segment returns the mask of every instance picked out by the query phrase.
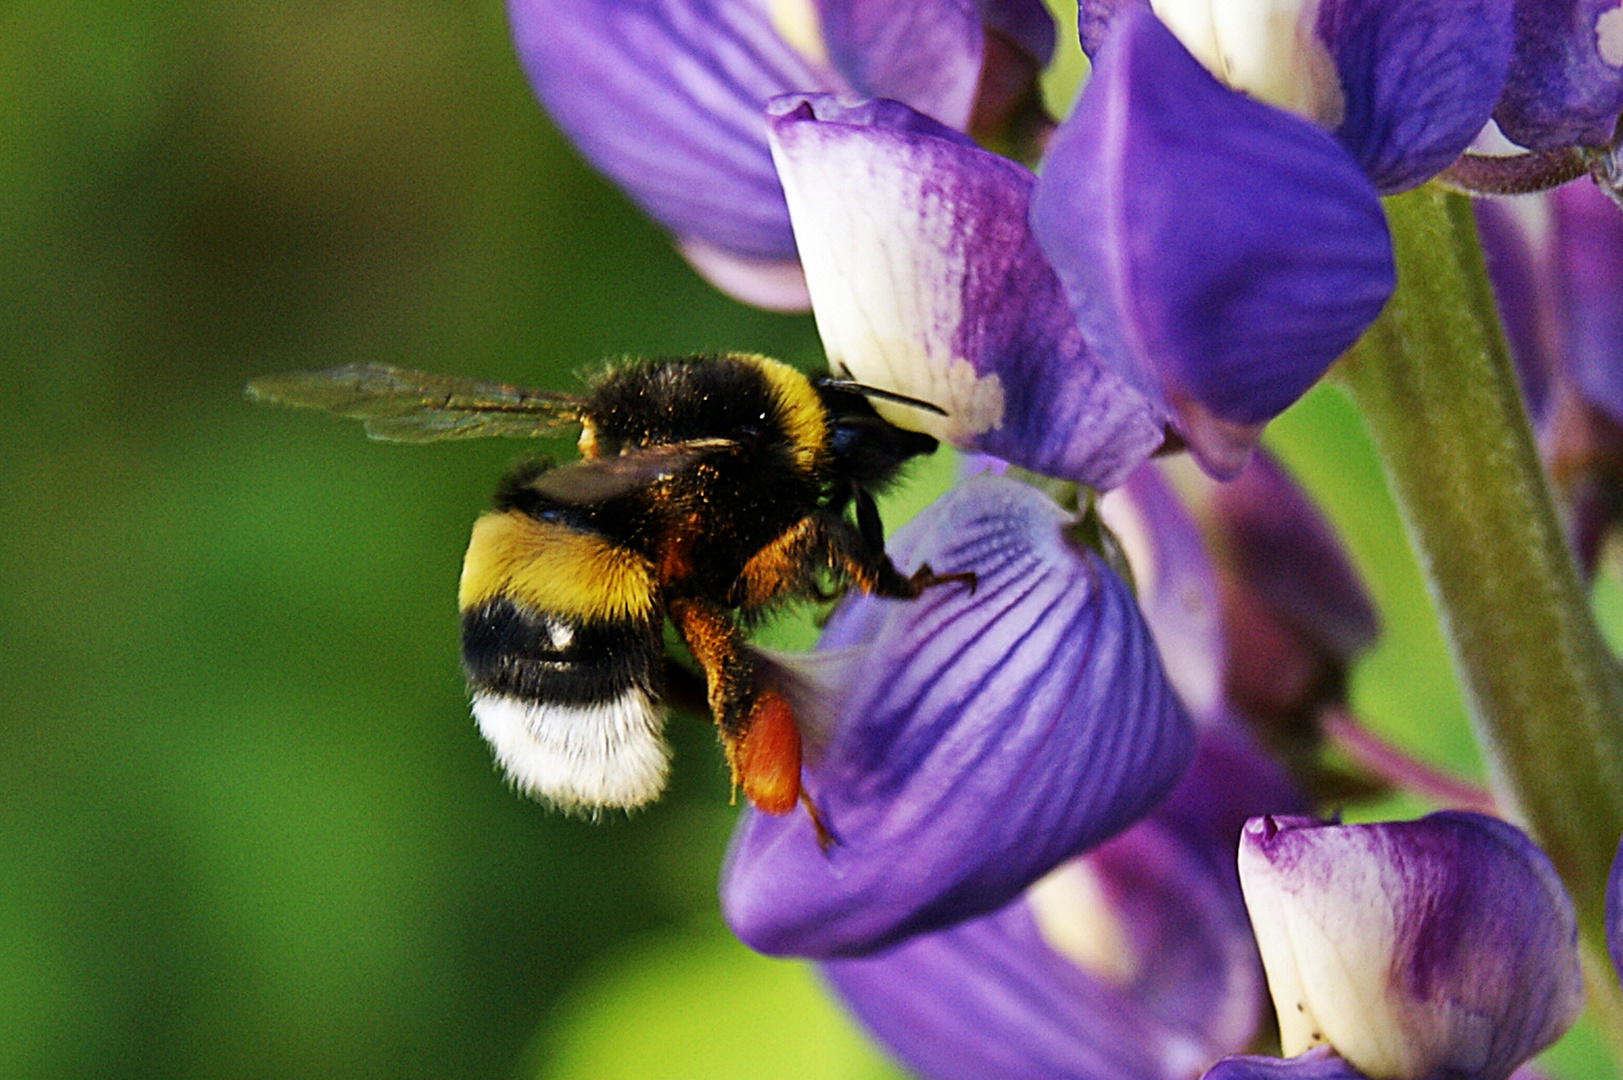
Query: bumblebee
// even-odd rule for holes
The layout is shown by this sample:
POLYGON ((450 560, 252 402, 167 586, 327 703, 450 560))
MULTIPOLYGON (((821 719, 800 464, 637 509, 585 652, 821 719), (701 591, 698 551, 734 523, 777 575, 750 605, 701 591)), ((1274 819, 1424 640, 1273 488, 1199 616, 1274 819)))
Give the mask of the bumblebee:
POLYGON ((904 576, 888 558, 874 496, 910 458, 934 451, 936 439, 887 424, 868 401, 873 396, 939 412, 934 406, 825 375, 813 377, 764 356, 722 354, 627 362, 608 368, 578 397, 371 364, 265 377, 249 384, 250 397, 359 418, 374 438, 413 442, 498 435, 539 436, 578 423, 580 461, 558 466, 544 459, 522 465, 500 483, 493 507, 474 524, 459 583, 463 661, 478 727, 514 786, 565 811, 640 807, 657 797, 665 783, 670 752, 662 734, 667 682, 663 628, 667 618, 698 665, 736 787, 761 810, 781 815, 805 800, 800 788, 801 737, 788 703, 765 682, 743 634, 764 612, 793 598, 826 598, 825 585, 906 599, 942 582, 974 583, 972 574, 935 575, 928 566, 904 576))

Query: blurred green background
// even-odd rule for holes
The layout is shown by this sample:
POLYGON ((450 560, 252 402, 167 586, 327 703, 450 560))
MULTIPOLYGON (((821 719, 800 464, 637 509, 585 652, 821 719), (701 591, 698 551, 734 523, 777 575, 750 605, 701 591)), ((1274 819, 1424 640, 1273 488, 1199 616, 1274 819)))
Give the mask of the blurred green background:
MULTIPOLYGON (((878 1078, 898 1075, 839 1017, 802 966, 753 957, 727 937, 715 913, 714 880, 734 810, 709 725, 678 721, 673 789, 652 811, 595 825, 553 816, 507 791, 468 719, 456 654, 455 584, 467 530, 517 443, 396 448, 370 443, 342 420, 248 407, 240 389, 253 374, 377 360, 563 388, 603 357, 742 348, 816 365, 820 351, 811 321, 751 312, 705 287, 621 197, 581 165, 540 114, 513 61, 500 4, 426 0, 185 0, 160 7, 126 0, 65 0, 0 7, 0 462, 0 1078, 203 1078, 878 1078)), ((1384 609, 1387 641, 1358 679, 1359 701, 1377 726, 1469 768, 1471 745, 1429 614, 1379 478, 1339 397, 1321 389, 1277 426, 1275 442, 1343 524, 1384 609)))

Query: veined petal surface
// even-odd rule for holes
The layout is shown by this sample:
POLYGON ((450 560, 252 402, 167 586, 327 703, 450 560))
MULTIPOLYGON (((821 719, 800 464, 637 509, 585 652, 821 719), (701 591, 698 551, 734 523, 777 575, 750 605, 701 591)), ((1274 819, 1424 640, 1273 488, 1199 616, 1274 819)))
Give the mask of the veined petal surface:
POLYGON ((817 7, 830 60, 847 76, 855 93, 865 97, 885 97, 908 102, 912 107, 957 130, 968 129, 984 52, 984 31, 979 13, 971 0, 938 0, 922 4, 917 0, 818 0, 817 7))
POLYGON ((1068 516, 1035 489, 1006 479, 982 476, 964 481, 898 533, 889 548, 898 565, 977 574, 977 587, 938 586, 912 602, 853 597, 832 619, 822 647, 857 646, 862 650, 826 745, 809 749, 802 782, 835 839, 823 850, 807 814, 771 817, 746 810, 723 869, 723 913, 738 937, 761 952, 825 958, 865 954, 998 909, 1055 866, 1120 831, 1163 799, 1191 760, 1193 728, 1161 670, 1156 651, 1130 593, 1097 556, 1067 539, 1068 516))
POLYGON ((1376 317, 1396 281, 1390 243, 1380 202, 1356 164, 1330 135, 1309 122, 1236 94, 1219 84, 1146 9, 1128 7, 1119 14, 1072 116, 1056 131, 1032 203, 1033 230, 1067 290, 1085 339, 1100 358, 1137 389, 1168 409, 1203 469, 1225 479, 1240 471, 1263 425, 1303 394, 1376 317))
POLYGON ((1415 187, 1451 164, 1476 139, 1492 112, 1510 62, 1512 39, 1512 0, 1320 0, 1316 31, 1332 53, 1344 93, 1344 115, 1335 132, 1383 196, 1415 187))
POLYGON ((1517 144, 1535 150, 1557 148, 1571 145, 1602 146, 1611 141, 1623 104, 1623 8, 1614 0, 1517 0, 1514 12, 1515 41, 1512 62, 1493 116, 1503 133, 1517 144))
POLYGON ((1138 393, 1096 360, 1084 345, 1060 285, 1029 232, 1027 216, 1032 177, 1025 168, 974 147, 966 138, 892 102, 848 106, 826 97, 790 97, 772 103, 772 136, 818 324, 831 363, 862 383, 935 403, 947 416, 878 401, 874 404, 895 424, 923 430, 965 449, 988 452, 1032 470, 1106 488, 1118 483, 1163 441, 1162 416, 1138 393))

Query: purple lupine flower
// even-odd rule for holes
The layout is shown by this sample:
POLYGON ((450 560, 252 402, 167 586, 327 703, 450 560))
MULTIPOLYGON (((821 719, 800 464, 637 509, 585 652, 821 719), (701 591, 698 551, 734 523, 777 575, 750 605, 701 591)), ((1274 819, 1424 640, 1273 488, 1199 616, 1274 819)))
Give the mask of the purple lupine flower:
POLYGON ((972 450, 992 453, 1033 470, 1101 487, 1113 486, 1164 441, 1161 419, 1143 398, 1097 362, 1080 337, 1063 291, 1025 225, 1033 177, 1026 168, 975 147, 968 139, 896 103, 877 101, 849 107, 825 96, 781 98, 771 106, 771 139, 790 207, 820 331, 831 365, 868 385, 935 403, 946 415, 875 401, 888 418, 972 450))
POLYGON ((1512 61, 1494 117, 1503 133, 1520 146, 1535 150, 1572 146, 1602 146, 1612 142, 1623 103, 1623 10, 1612 0, 1517 0, 1515 7, 1515 43, 1512 61))
MULTIPOLYGON (((1028 0, 987 0, 979 7, 961 0, 900 4, 878 0, 811 0, 767 5, 749 0, 510 0, 508 10, 518 56, 535 90, 555 122, 588 159, 674 236, 687 259, 717 286, 745 301, 772 308, 803 310, 807 300, 782 195, 768 149, 761 109, 772 96, 799 90, 900 98, 956 128, 969 125, 977 107, 977 87, 1018 81, 1000 68, 1013 65, 1029 79, 1048 57, 1022 51, 1043 48, 1040 5, 1028 0), (988 24, 997 36, 998 49, 987 48, 988 24)), ((1007 101, 986 106, 1007 113, 1007 101)))
POLYGON ((1323 1043, 1365 1076, 1417 1080, 1446 1076, 1478 1080, 1501 1080, 1570 1027, 1584 1003, 1573 908, 1549 860, 1522 832, 1503 822, 1472 813, 1442 812, 1412 822, 1336 826, 1305 818, 1259 818, 1247 824, 1240 847, 1240 876, 1277 1011, 1284 1054, 1293 1056, 1323 1043))
POLYGON ((1106 365, 1168 412, 1200 464, 1216 476, 1233 476, 1243 464, 1264 423, 1297 399, 1376 316, 1395 283, 1390 244, 1377 194, 1357 164, 1329 132, 1311 122, 1233 92, 1215 80, 1147 9, 1133 5, 1119 12, 1074 113, 1054 134, 1032 201, 1032 229, 1065 286, 1084 338, 1106 365))
POLYGON ((1183 1080, 1220 1056, 1246 1047, 1256 1034, 1266 1003, 1261 967, 1244 912, 1233 855, 1241 823, 1256 807, 1301 805, 1288 781, 1233 724, 1211 724, 1202 731, 1195 761, 1168 801, 1131 829, 1055 870, 1009 906, 988 916, 912 939, 876 956, 825 963, 824 975, 845 1003, 910 1070, 929 1080, 976 1080, 992 1076, 1014 1080, 1183 1080))
POLYGON ((745 810, 721 882, 723 913, 739 938, 762 952, 820 957, 860 955, 998 909, 1055 866, 1120 831, 1158 803, 1186 768, 1192 748, 1191 724, 1162 673, 1153 644, 1127 588, 1097 555, 1068 539, 1069 517, 1035 489, 1004 478, 977 477, 964 481, 898 533, 890 548, 899 565, 929 564, 941 572, 974 571, 976 590, 940 588, 907 602, 852 597, 837 612, 801 674, 820 683, 835 717, 826 730, 798 700, 796 715, 810 720, 803 785, 834 838, 824 849, 807 814, 770 817, 745 810))

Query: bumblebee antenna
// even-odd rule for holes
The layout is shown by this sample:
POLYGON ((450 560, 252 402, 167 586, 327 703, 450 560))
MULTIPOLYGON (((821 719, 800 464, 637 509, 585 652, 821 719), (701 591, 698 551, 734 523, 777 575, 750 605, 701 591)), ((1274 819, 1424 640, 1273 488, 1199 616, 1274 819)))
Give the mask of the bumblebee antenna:
POLYGON ((867 398, 882 400, 913 407, 942 416, 949 415, 945 409, 931 402, 870 386, 849 379, 832 377, 823 380, 823 385, 839 390, 855 393, 867 398))

